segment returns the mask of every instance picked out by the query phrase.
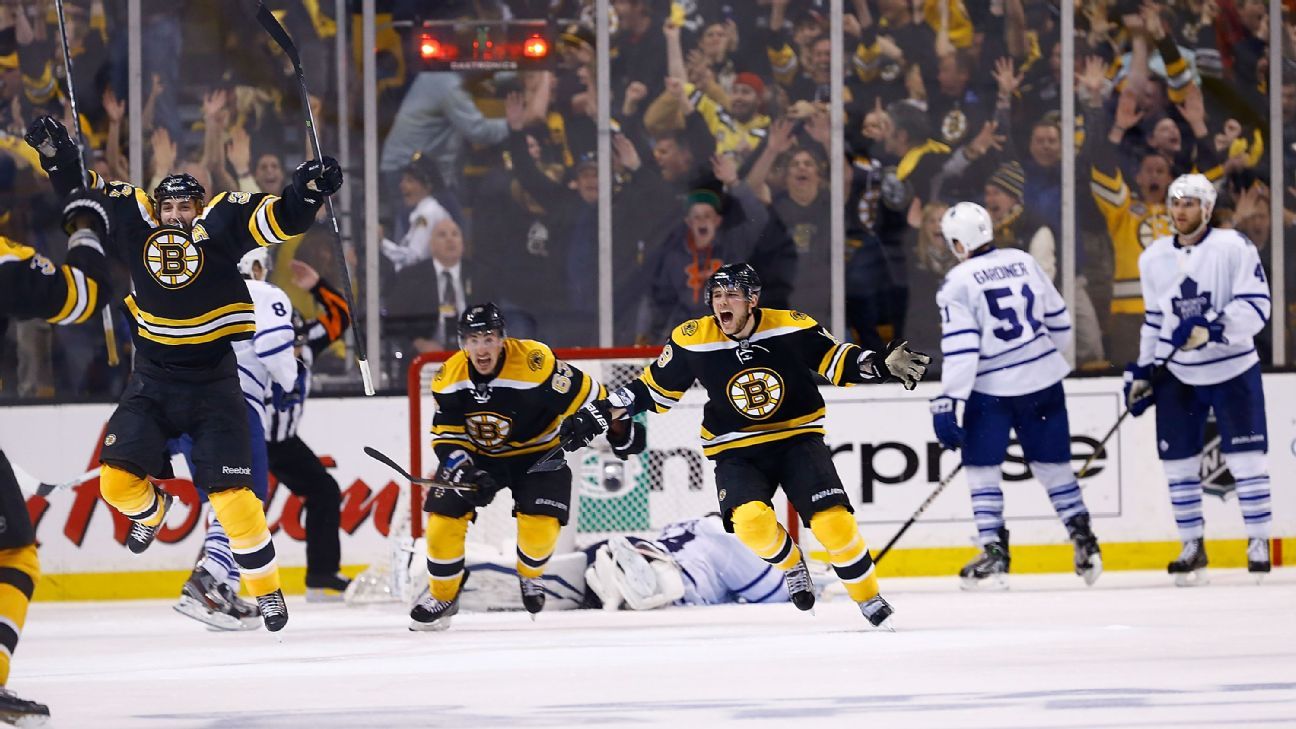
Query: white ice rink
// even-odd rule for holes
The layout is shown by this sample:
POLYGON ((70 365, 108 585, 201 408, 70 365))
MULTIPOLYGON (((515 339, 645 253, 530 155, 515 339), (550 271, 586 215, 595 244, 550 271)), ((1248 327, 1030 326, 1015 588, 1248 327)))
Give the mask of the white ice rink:
POLYGON ((1258 587, 1242 571, 1214 569, 1210 586, 1176 590, 1162 573, 1108 573, 1090 590, 1072 576, 1014 576, 1011 593, 961 594, 952 579, 888 580, 883 585, 897 610, 897 633, 870 632, 852 602, 821 602, 814 617, 786 605, 677 608, 647 613, 578 611, 543 613, 535 624, 521 613, 461 614, 448 633, 410 634, 405 615, 394 606, 358 609, 290 600, 291 622, 280 638, 266 633, 209 633, 162 602, 40 603, 33 605, 9 686, 21 695, 50 704, 54 727, 206 728, 481 727, 1161 727, 1296 726, 1296 570, 1284 569, 1258 587))

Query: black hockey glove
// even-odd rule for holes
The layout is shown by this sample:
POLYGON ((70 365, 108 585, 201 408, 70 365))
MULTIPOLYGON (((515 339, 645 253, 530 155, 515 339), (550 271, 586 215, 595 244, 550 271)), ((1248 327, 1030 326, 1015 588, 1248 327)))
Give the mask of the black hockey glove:
POLYGON ((865 375, 885 379, 894 379, 900 382, 906 390, 913 390, 926 373, 927 366, 931 361, 931 356, 908 349, 907 341, 892 340, 886 346, 883 351, 872 353, 867 357, 861 358, 859 364, 861 372, 865 375))
POLYGON ((294 188, 309 205, 319 205, 322 200, 321 196, 331 196, 341 188, 343 181, 343 174, 338 162, 332 157, 324 156, 322 160, 309 160, 302 163, 296 168, 293 177, 294 188))
POLYGON ((647 448, 646 435, 646 429, 643 423, 635 421, 623 421, 627 426, 623 441, 619 443, 611 428, 608 432, 608 441, 612 448, 614 454, 621 460, 625 460, 630 456, 642 453, 647 448))
POLYGON ((111 230, 110 220, 105 199, 100 192, 78 188, 68 194, 63 210, 62 219, 62 227, 69 236, 80 229, 88 229, 94 232, 101 242, 106 241, 111 230))
POLYGON ((563 422, 560 428, 560 437, 563 449, 572 452, 589 445, 596 436, 607 432, 611 418, 611 405, 606 399, 596 400, 576 411, 563 422))
POLYGON ((49 172, 58 170, 60 165, 78 161, 79 153, 65 126, 53 116, 46 115, 37 118, 33 121, 24 137, 26 143, 40 154, 42 168, 49 172))
POLYGON ((474 506, 484 506, 489 504, 498 488, 496 481, 488 472, 475 466, 471 458, 465 451, 457 450, 446 459, 438 470, 436 479, 451 485, 475 487, 473 491, 456 491, 465 501, 474 506))

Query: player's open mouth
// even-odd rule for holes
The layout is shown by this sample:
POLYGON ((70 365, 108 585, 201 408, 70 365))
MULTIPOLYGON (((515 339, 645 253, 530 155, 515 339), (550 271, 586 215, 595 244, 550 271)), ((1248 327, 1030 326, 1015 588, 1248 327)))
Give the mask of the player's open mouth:
POLYGON ((728 311, 723 311, 718 314, 719 319, 722 325, 726 326, 731 323, 734 317, 733 313, 728 311))

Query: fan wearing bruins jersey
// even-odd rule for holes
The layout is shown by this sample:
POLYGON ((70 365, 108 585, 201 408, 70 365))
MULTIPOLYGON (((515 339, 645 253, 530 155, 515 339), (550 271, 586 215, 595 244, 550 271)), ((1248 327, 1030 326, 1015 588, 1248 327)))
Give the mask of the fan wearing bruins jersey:
MULTIPOLYGON (((58 266, 32 249, 0 235, 0 342, 2 346, 8 319, 41 319, 60 325, 83 323, 100 310, 107 297, 107 274, 101 241, 106 240, 109 222, 103 199, 96 193, 77 190, 66 202, 63 215, 64 226, 69 234, 67 255, 63 264, 58 266)), ((0 721, 42 721, 50 715, 47 706, 19 698, 5 688, 32 594, 40 575, 35 534, 25 499, 11 465, 0 448, 0 721)))
POLYGON ((647 410, 666 412, 696 380, 708 391, 701 432, 704 454, 714 460, 720 510, 727 529, 766 562, 782 570, 791 600, 802 611, 813 608, 815 594, 805 560, 775 516, 771 501, 778 486, 828 551, 836 572, 873 627, 884 626, 893 609, 880 595, 873 563, 824 440, 825 403, 818 389, 821 378, 837 386, 897 379, 911 390, 924 375, 931 357, 909 350, 905 342, 892 342, 877 353, 838 340, 811 318, 799 312, 758 308, 760 281, 750 264, 723 265, 706 283, 705 298, 714 316, 688 321, 676 328, 657 360, 629 385, 580 409, 561 426, 563 446, 575 451, 617 421, 647 410))
MULTIPOLYGON (((134 290, 123 301, 129 312, 136 355, 133 374, 109 423, 101 454, 101 493, 104 499, 133 522, 126 541, 131 551, 139 554, 151 544, 174 498, 146 480, 170 475, 166 441, 187 433, 193 441, 194 484, 208 492, 214 511, 228 535, 245 584, 258 601, 266 629, 276 631, 288 623, 273 546, 261 503, 249 487, 252 479, 249 427, 231 342, 252 338, 256 324, 253 304, 238 268, 240 257, 253 248, 282 242, 309 229, 324 198, 340 189, 343 175, 335 160, 303 162, 281 197, 262 193, 222 192, 205 205, 206 192, 191 175, 166 176, 150 198, 145 192, 125 182, 108 183, 90 172, 91 186, 104 190, 113 227, 111 252, 128 265, 134 290)), ((48 115, 33 121, 25 140, 36 149, 56 191, 65 191, 83 180, 79 154, 63 125, 48 115)))
MULTIPOLYGON (((432 428, 434 452, 440 463, 436 480, 476 489, 468 492, 432 487, 425 500, 429 590, 411 610, 410 630, 424 631, 445 630, 458 610, 460 589, 463 584, 466 534, 478 508, 488 505, 502 488, 511 489, 517 523, 517 569, 524 608, 533 615, 543 610, 545 595, 541 577, 569 515, 572 474, 565 464, 554 470, 527 473, 559 440, 560 424, 579 409, 607 395, 603 387, 588 374, 556 358, 547 346, 536 341, 506 337, 504 318, 493 302, 466 308, 457 326, 462 349, 446 361, 431 383, 436 405, 432 428)), ((615 454, 623 459, 643 451, 647 440, 642 423, 622 422, 607 437, 615 454)))

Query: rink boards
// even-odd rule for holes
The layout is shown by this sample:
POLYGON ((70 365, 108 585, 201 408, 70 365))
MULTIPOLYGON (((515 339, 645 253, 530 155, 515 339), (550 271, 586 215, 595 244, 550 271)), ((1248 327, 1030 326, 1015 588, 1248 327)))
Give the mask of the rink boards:
MULTIPOLYGON (((122 547, 128 523, 98 498, 98 480, 27 502, 37 525, 44 577, 36 596, 43 599, 170 597, 191 566, 202 539, 202 512, 191 483, 182 477, 168 484, 180 498, 155 546, 135 557, 122 547)), ((866 537, 875 550, 886 542, 959 460, 955 452, 941 452, 932 435, 927 400, 938 392, 934 383, 908 393, 897 387, 826 388, 828 441, 866 537)), ((383 560, 388 550, 386 536, 402 492, 392 473, 360 452, 368 444, 405 463, 409 460, 405 397, 312 399, 299 433, 326 462, 343 490, 342 544, 345 565, 358 566, 383 560)), ((1156 452, 1153 418, 1128 419, 1081 483, 1109 569, 1161 569, 1177 550, 1173 519, 1156 452)), ((62 482, 94 466, 111 406, 103 405, 7 407, 0 416, 0 442, 12 462, 45 482, 62 482)), ((974 535, 966 483, 957 477, 880 566, 883 575, 950 575, 973 553, 970 537, 974 535)), ((1015 444, 1004 467, 1007 519, 1012 535, 1014 572, 1057 572, 1070 570, 1070 547, 1042 488, 1028 476, 1015 444)), ((1296 464, 1296 420, 1284 404, 1296 401, 1296 374, 1266 375, 1276 563, 1295 548, 1296 503, 1288 482, 1296 464)), ((1119 378, 1067 380, 1074 466, 1077 470, 1121 412, 1119 378)), ((1244 565, 1242 520, 1229 484, 1208 488, 1205 511, 1213 567, 1244 565)), ((285 591, 300 591, 304 558, 301 502, 281 488, 274 488, 268 512, 285 575, 285 591)), ((695 448, 702 400, 691 392, 673 414, 672 427, 655 427, 655 415, 648 420, 650 456, 695 448)), ((673 489, 701 512, 715 507, 710 462, 661 469, 655 498, 673 489)), ((607 497, 574 460, 582 505, 607 497)), ((626 481, 633 480, 636 464, 630 463, 626 481)), ((814 547, 808 529, 800 537, 814 547)), ((1216 473, 1208 455, 1208 475, 1216 473)), ((178 461, 177 474, 188 473, 178 461)))

